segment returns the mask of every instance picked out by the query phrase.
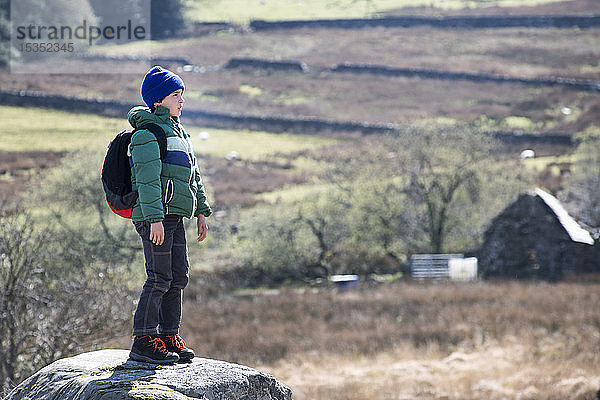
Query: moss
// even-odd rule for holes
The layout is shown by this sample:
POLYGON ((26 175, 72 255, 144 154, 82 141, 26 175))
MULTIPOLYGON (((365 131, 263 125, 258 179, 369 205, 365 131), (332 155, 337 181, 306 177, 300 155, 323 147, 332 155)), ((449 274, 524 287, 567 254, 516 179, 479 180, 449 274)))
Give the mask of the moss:
POLYGON ((162 385, 156 384, 149 382, 132 382, 133 384, 132 388, 128 392, 129 397, 133 399, 146 400, 155 400, 173 397, 173 394, 177 393, 181 399, 189 399, 188 397, 178 392, 171 388, 162 385))
POLYGON ((101 375, 107 373, 105 372, 114 371, 118 368, 114 366, 110 366, 106 365, 108 366, 103 366, 98 368, 90 373, 91 376, 101 375))

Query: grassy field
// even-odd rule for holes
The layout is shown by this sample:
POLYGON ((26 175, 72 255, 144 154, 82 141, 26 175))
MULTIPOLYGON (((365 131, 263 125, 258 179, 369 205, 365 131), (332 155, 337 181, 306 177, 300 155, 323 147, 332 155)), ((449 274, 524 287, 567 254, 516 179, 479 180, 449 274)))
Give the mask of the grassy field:
POLYGON ((198 0, 186 0, 188 18, 195 21, 229 21, 243 24, 253 19, 276 20, 320 19, 333 18, 362 18, 410 7, 427 7, 441 9, 457 9, 472 8, 533 6, 557 2, 560 0, 497 0, 487 1, 465 0, 329 0, 281 0, 277 1, 269 0, 224 0, 209 2, 198 0))
MULTIPOLYGON (((286 289, 249 293, 234 297, 204 298, 185 301, 182 334, 199 355, 248 364, 270 372, 292 388, 296 400, 463 399, 593 399, 600 386, 600 312, 597 307, 600 297, 598 284, 564 283, 559 284, 494 282, 465 284, 398 283, 343 292, 330 289, 286 289)), ((125 337, 109 346, 129 347, 130 339, 125 337)), ((194 283, 186 290, 186 298, 194 299, 194 283)))
POLYGON ((123 119, 106 118, 94 115, 80 114, 43 109, 0 106, 0 116, 2 114, 3 128, 0 132, 0 150, 7 151, 25 151, 29 150, 44 151, 66 151, 78 149, 84 149, 97 151, 105 148, 115 134, 128 127, 127 121, 123 119))
MULTIPOLYGON (((196 127, 186 129, 190 135, 214 204, 227 204, 232 207, 238 204, 251 205, 260 200, 261 193, 278 190, 288 185, 303 183, 306 179, 305 175, 314 172, 319 166, 306 160, 295 165, 294 161, 301 152, 334 146, 349 139, 340 138, 261 132, 238 131, 196 127), (236 152, 236 160, 226 159, 232 152, 236 152)), ((80 149, 94 153, 104 152, 109 141, 121 130, 131 129, 125 118, 109 118, 100 116, 43 109, 0 106, 3 128, 0 132, 0 189, 3 195, 10 195, 22 191, 27 183, 41 170, 56 166, 64 153, 80 149)))
POLYGON ((345 293, 326 290, 298 291, 290 290, 226 301, 212 300, 198 304, 186 303, 185 334, 202 353, 219 358, 242 361, 268 370, 293 387, 296 399, 388 399, 392 398, 423 399, 490 399, 513 398, 546 399, 591 399, 600 386, 600 354, 598 350, 600 319, 596 306, 598 301, 597 285, 516 283, 482 284, 461 285, 424 285, 400 284, 345 293))
MULTIPOLYGON (((125 118, 110 118, 89 114, 80 114, 44 109, 0 106, 0 115, 2 115, 3 128, 0 132, 0 151, 72 151, 78 149, 84 149, 94 151, 103 151, 111 139, 120 131, 131 128, 125 118)), ((226 130, 191 127, 188 131, 198 155, 222 157, 236 150, 242 159, 255 160, 274 154, 283 154, 335 144, 336 139, 308 136, 298 135, 226 130)))

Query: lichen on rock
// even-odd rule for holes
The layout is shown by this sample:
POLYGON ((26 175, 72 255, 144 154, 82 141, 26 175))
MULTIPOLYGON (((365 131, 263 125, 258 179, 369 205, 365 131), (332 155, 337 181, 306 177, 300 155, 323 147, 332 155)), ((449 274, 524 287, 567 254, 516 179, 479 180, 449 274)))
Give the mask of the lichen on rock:
POLYGON ((292 393, 290 389, 269 375, 245 366, 210 359, 196 358, 191 362, 165 366, 137 362, 128 359, 128 351, 108 349, 83 354, 59 360, 42 369, 23 382, 8 395, 4 400, 110 400, 114 399, 133 400, 235 400, 239 399, 252 400, 292 400, 292 393))

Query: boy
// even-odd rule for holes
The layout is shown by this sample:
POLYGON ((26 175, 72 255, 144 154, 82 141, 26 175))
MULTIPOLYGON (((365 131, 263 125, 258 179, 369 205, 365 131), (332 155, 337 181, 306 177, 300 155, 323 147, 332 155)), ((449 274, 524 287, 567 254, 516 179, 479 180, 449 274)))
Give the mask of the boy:
POLYGON ((144 284, 134 317, 133 328, 134 341, 129 357, 137 361, 166 364, 182 361, 190 361, 194 356, 193 350, 189 349, 179 335, 183 288, 187 285, 189 268, 183 218, 197 217, 197 241, 202 242, 206 238, 208 227, 205 219, 212 212, 207 200, 190 139, 179 121, 183 104, 184 83, 179 76, 156 65, 146 73, 141 86, 141 97, 148 107, 138 106, 129 111, 128 120, 134 128, 150 123, 158 124, 165 132, 167 140, 167 153, 161 161, 158 141, 150 130, 138 130, 133 134, 129 149, 132 167, 132 188, 138 191, 138 199, 132 210, 132 219, 136 229, 142 240, 147 278, 144 284))

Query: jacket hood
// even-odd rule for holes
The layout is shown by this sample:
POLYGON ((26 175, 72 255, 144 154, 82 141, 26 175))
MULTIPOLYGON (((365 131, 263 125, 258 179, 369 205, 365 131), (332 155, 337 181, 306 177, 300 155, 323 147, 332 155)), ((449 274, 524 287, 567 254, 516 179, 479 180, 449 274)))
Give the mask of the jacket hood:
MULTIPOLYGON (((169 123, 169 109, 165 107, 161 106, 157 106, 156 110, 153 114, 149 107, 143 106, 136 106, 129 111, 128 116, 128 120, 130 124, 134 129, 149 123, 162 124, 169 123)), ((173 119, 177 121, 177 117, 173 119)))

